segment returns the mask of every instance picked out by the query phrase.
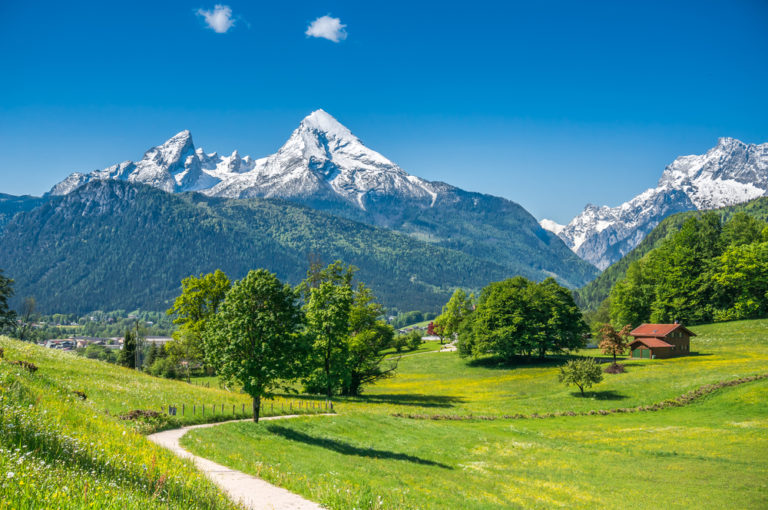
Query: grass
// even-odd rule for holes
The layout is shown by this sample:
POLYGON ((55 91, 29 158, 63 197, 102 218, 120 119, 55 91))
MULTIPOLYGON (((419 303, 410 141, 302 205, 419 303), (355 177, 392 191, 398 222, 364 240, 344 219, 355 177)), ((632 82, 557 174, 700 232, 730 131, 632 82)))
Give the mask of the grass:
MULTIPOLYGON (((458 415, 502 415, 576 411, 645 405, 675 397, 704 385, 768 371, 768 319, 716 324, 692 328, 699 336, 692 338, 693 356, 663 360, 619 360, 628 368, 625 374, 605 375, 603 382, 587 391, 587 398, 578 397, 578 389, 561 385, 557 380, 558 368, 567 357, 551 358, 543 362, 520 363, 516 365, 500 365, 489 358, 474 362, 462 359, 455 353, 445 352, 401 359, 397 376, 367 388, 361 398, 344 399, 336 406, 341 414, 352 412, 453 414, 458 415)), ((579 355, 600 355, 598 350, 584 350, 579 355)))
POLYGON ((254 474, 333 508, 548 508, 562 506, 581 508, 766 508, 768 498, 768 379, 721 389, 685 407, 631 414, 486 421, 438 421, 395 418, 392 413, 492 416, 601 409, 646 405, 678 396, 706 384, 768 372, 768 319, 696 327, 692 347, 699 355, 671 360, 626 361, 628 373, 608 376, 584 398, 557 383, 557 365, 563 361, 502 367, 487 360, 470 365, 453 353, 437 353, 402 358, 398 375, 367 389, 365 396, 339 401, 339 416, 261 424, 239 423, 192 431, 182 441, 188 449, 228 466, 254 474))
MULTIPOLYGON (((232 419, 232 404, 240 414, 244 405, 247 415, 251 400, 242 394, 153 377, 128 369, 54 350, 0 337, 5 359, 0 359, 0 509, 52 508, 145 509, 149 508, 208 509, 232 509, 236 507, 190 463, 149 442, 142 434, 186 424, 232 419), (134 409, 159 411, 169 405, 179 406, 179 415, 172 417, 165 415, 146 420, 126 421, 118 417, 134 409), (33 373, 9 362, 13 360, 31 361, 39 368, 33 373), (203 417, 199 405, 207 405, 207 414, 203 417), (196 415, 189 413, 192 404, 198 406, 196 415), (187 412, 181 416, 181 404, 187 404, 187 412), (85 400, 76 395, 75 390, 86 394, 85 400), (220 406, 213 412, 212 404, 220 406)), ((264 415, 321 412, 306 406, 313 401, 276 399, 263 406, 264 415)))
MULTIPOLYGON (((83 400, 72 393, 69 385, 56 376, 48 363, 41 361, 39 371, 32 373, 5 360, 0 360, 0 509, 55 508, 144 509, 148 508, 209 509, 232 509, 236 508, 193 465, 152 444, 124 422, 103 412, 102 405, 92 400, 83 400)), ((33 354, 37 351, 3 338, 0 343, 5 350, 5 356, 15 359, 18 353, 33 354)))
MULTIPOLYGON (((180 381, 157 378, 134 370, 76 356, 70 353, 41 347, 0 337, 0 348, 4 348, 6 358, 15 360, 20 359, 33 361, 39 368, 39 377, 68 392, 81 391, 87 395, 88 402, 101 412, 119 416, 135 409, 160 411, 171 406, 178 407, 178 414, 173 417, 166 416, 157 422, 134 424, 139 432, 148 433, 161 429, 199 423, 232 419, 234 405, 236 418, 250 416, 251 399, 247 395, 222 389, 212 382, 209 388, 180 381), (205 404, 205 417, 201 412, 205 404)), ((262 404, 262 416, 294 413, 320 412, 319 408, 307 410, 305 401, 289 398, 280 397, 262 404)))

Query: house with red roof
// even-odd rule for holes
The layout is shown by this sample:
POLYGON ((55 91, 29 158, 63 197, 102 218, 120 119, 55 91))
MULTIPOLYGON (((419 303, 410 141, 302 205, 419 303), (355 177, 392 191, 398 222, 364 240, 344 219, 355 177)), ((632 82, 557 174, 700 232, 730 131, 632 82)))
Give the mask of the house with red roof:
POLYGON ((679 323, 674 324, 643 324, 630 332, 631 336, 635 337, 634 341, 629 344, 632 358, 666 358, 690 355, 690 337, 697 336, 679 323))

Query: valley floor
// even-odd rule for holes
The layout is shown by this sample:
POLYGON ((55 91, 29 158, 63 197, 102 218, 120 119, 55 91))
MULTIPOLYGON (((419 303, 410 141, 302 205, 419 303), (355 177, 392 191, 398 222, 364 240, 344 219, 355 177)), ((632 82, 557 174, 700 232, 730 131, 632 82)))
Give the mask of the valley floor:
MULTIPOLYGON (((469 363, 454 352, 435 352, 432 345, 400 359, 397 376, 370 387, 362 397, 337 399, 337 415, 277 421, 231 423, 191 431, 181 439, 182 446, 199 456, 261 478, 329 508, 489 508, 768 508, 768 378, 715 390, 685 406, 651 412, 509 420, 504 415, 582 412, 643 406, 672 399, 708 384, 768 373, 768 319, 694 327, 693 356, 667 360, 625 360, 627 373, 608 376, 584 396, 556 382, 561 359, 503 367, 487 359, 469 363)), ((0 337, 5 357, 0 363, 0 508, 235 508, 192 464, 149 442, 143 434, 186 425, 232 419, 249 403, 247 397, 237 392, 154 378, 137 372, 0 337), (186 414, 133 421, 120 420, 118 416, 134 409, 154 409, 186 403, 186 414), (10 361, 32 360, 39 369, 33 373, 10 361), (202 402, 208 407, 206 416, 199 413, 202 402)), ((301 397, 276 399, 267 414, 322 413, 317 400, 301 397)))
POLYGON ((265 424, 235 423, 189 433, 181 443, 195 453, 278 484, 332 508, 549 508, 557 506, 588 508, 765 508, 768 503, 768 420, 768 379, 759 380, 717 390, 685 407, 629 414, 510 420, 465 419, 470 416, 493 416, 633 407, 671 399, 706 384, 768 372, 768 321, 746 321, 694 328, 696 356, 671 360, 627 361, 629 372, 607 377, 584 398, 556 383, 557 364, 502 367, 480 363, 471 366, 454 353, 439 353, 402 358, 398 376, 370 388, 366 396, 338 403, 339 416, 265 424), (439 421, 396 417, 392 414, 435 415, 447 418, 439 421))

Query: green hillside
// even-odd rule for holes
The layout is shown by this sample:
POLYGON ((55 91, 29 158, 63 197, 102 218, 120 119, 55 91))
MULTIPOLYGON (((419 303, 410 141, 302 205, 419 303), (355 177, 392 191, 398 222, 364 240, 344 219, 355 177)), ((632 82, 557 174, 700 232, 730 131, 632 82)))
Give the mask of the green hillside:
MULTIPOLYGON (((384 304, 402 309, 438 310, 456 286, 475 289, 510 275, 511 269, 461 252, 429 244, 395 232, 358 223, 280 201, 258 199, 234 200, 211 198, 196 194, 173 195, 145 186, 116 181, 95 181, 64 197, 53 199, 32 211, 16 216, 0 236, 0 266, 8 277, 15 278, 16 297, 34 296, 41 311, 81 313, 97 309, 131 309, 165 310, 178 293, 181 278, 221 268, 232 278, 241 278, 249 270, 263 266, 294 285, 305 277, 310 257, 319 257, 325 264, 339 258, 360 268, 358 278, 370 285, 384 304)), ((531 269, 528 276, 539 275, 531 269)))
MULTIPOLYGON (((40 508, 115 508, 136 509, 159 508, 234 508, 203 475, 192 466, 151 443, 136 431, 137 424, 118 419, 115 415, 135 408, 154 408, 158 402, 177 395, 179 384, 150 378, 132 371, 0 337, 0 347, 4 352, 4 359, 0 359, 0 509, 40 508), (18 360, 32 361, 39 369, 34 373, 11 363, 18 360), (82 400, 73 390, 83 391, 88 399, 82 400)), ((224 396, 217 390, 190 388, 197 400, 224 396)))
MULTIPOLYGON (((675 214, 666 218, 644 238, 639 245, 620 260, 610 266, 591 282, 574 292, 575 299, 581 308, 587 311, 595 311, 609 295, 612 288, 616 282, 623 279, 630 264, 635 261, 640 259, 653 249, 657 247, 672 234, 678 231, 687 219, 693 217, 701 217, 706 211, 691 211, 675 214)), ((746 203, 714 210, 724 221, 729 219, 738 212, 743 212, 763 221, 768 221, 768 197, 762 197, 746 203)))
MULTIPOLYGON (((0 509, 41 508, 90 508, 139 509, 158 508, 199 509, 236 508, 190 462, 182 460, 145 439, 143 434, 183 425, 232 419, 233 405, 238 419, 249 415, 250 400, 244 394, 152 377, 136 371, 0 336, 0 491, 0 509), (180 409, 176 417, 162 416, 146 419, 124 420, 119 417, 135 410, 159 411, 170 404, 180 409), (33 372, 13 363, 20 360, 33 363, 38 369, 33 372), (201 412, 203 403, 206 407, 205 417, 201 412), (181 416, 182 403, 186 412, 181 416)), ((278 398, 263 405, 263 415, 321 412, 307 408, 306 401, 298 408, 299 401, 278 398)))

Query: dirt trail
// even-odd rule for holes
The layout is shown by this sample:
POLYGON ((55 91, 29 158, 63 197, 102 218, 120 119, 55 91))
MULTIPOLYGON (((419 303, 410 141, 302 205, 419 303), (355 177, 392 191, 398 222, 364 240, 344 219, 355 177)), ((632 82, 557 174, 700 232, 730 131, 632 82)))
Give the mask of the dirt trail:
MULTIPOLYGON (((192 454, 180 446, 180 439, 190 430, 198 428, 206 428, 236 421, 251 421, 249 420, 230 420, 232 421, 189 426, 157 433, 147 436, 149 440, 171 451, 179 457, 192 459, 196 466, 224 491, 229 495, 232 500, 240 503, 246 508, 254 510, 319 510, 323 507, 285 489, 278 487, 251 475, 225 467, 210 460, 192 454)), ((259 421, 294 418, 307 415, 288 415, 262 418, 259 421)))

